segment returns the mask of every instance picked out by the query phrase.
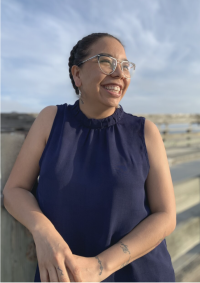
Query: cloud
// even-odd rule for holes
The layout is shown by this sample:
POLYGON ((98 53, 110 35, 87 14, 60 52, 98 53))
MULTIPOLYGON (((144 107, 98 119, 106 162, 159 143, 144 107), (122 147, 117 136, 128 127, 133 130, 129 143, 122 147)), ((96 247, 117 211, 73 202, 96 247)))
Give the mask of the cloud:
POLYGON ((68 57, 73 46, 84 36, 93 32, 108 32, 118 37, 124 43, 128 59, 136 64, 136 73, 125 96, 121 102, 128 113, 135 107, 143 112, 162 111, 166 113, 172 111, 179 111, 195 113, 200 109, 199 93, 200 89, 199 75, 200 71, 200 53, 199 49, 200 41, 200 18, 198 14, 200 2, 195 0, 190 2, 186 0, 150 0, 101 1, 101 6, 98 1, 88 0, 66 0, 57 1, 51 0, 42 0, 26 1, 20 0, 2 0, 2 100, 9 96, 9 101, 17 101, 21 103, 34 103, 35 110, 48 105, 69 102, 73 103, 77 99, 69 77, 68 66, 68 57), (133 97, 141 98, 134 101, 133 97), (31 102, 32 96, 36 99, 31 102), (176 106, 175 101, 180 101, 176 106), (169 105, 173 103, 173 108, 169 105))

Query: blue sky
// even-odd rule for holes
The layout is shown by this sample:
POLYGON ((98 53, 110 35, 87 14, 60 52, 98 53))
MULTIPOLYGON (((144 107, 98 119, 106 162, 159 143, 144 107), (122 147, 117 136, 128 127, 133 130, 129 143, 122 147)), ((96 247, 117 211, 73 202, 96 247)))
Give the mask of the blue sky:
POLYGON ((78 99, 71 84, 68 68, 68 60, 71 49, 82 37, 94 32, 107 32, 119 38, 125 46, 127 58, 136 64, 136 70, 128 90, 120 103, 125 112, 134 114, 141 113, 145 114, 158 113, 200 113, 200 0, 100 0, 7 0, 1 0, 1 13, 2 18, 1 67, 1 112, 8 112, 14 111, 21 112, 39 112, 46 106, 66 103, 72 104, 78 99))

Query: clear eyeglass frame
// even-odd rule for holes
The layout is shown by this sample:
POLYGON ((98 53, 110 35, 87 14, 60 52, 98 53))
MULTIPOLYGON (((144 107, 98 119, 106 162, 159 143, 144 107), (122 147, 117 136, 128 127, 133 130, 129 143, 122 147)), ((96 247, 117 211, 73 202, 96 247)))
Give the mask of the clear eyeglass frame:
POLYGON ((108 75, 112 74, 116 69, 117 65, 118 62, 121 66, 121 69, 123 73, 125 78, 127 79, 131 79, 131 77, 127 77, 126 76, 124 73, 123 70, 123 65, 122 67, 123 62, 127 62, 133 66, 133 70, 135 70, 136 65, 134 63, 130 62, 127 60, 119 61, 115 58, 109 55, 98 54, 94 56, 89 58, 88 59, 83 61, 76 65, 79 66, 84 63, 91 59, 96 58, 94 57, 98 57, 98 63, 99 67, 104 74, 108 75), (99 59, 101 56, 108 57, 114 59, 115 61, 116 62, 112 72, 108 73, 105 73, 101 68, 100 64, 99 59))

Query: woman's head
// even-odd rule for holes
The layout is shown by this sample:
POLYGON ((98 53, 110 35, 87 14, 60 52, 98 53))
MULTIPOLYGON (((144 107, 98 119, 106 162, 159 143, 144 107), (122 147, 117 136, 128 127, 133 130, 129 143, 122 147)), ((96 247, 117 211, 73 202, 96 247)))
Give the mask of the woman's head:
POLYGON ((94 33, 89 35, 78 41, 78 42, 73 48, 70 54, 69 63, 69 72, 73 87, 74 87, 76 94, 79 94, 79 89, 81 92, 81 96, 87 101, 95 104, 99 102, 105 105, 110 106, 117 106, 124 95, 130 83, 130 79, 125 78, 123 72, 122 72, 120 64, 117 64, 115 71, 109 75, 103 73, 99 67, 98 61, 98 57, 95 57, 82 64, 79 63, 90 58, 98 54, 103 53, 109 54, 120 62, 126 59, 124 47, 120 40, 113 36, 109 34, 105 33, 94 33), (114 97, 105 89, 105 85, 111 85, 116 84, 121 86, 120 92, 118 93, 118 97, 114 97))

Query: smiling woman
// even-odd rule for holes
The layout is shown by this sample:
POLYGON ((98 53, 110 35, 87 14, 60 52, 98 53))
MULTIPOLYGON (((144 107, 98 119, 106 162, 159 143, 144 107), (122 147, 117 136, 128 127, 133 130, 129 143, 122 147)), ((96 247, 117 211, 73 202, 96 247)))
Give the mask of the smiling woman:
POLYGON ((123 97, 130 83, 131 74, 135 68, 135 65, 127 60, 124 48, 121 41, 110 35, 106 34, 94 34, 84 38, 75 45, 71 52, 71 55, 69 59, 69 71, 71 80, 77 94, 81 93, 80 101, 83 103, 80 106, 81 111, 89 118, 100 119, 109 116, 113 114, 120 101, 123 97))
POLYGON ((120 40, 106 33, 95 33, 82 38, 72 49, 69 60, 69 74, 76 93, 81 96, 71 105, 66 103, 47 107, 41 111, 30 130, 6 185, 4 199, 6 208, 23 224, 30 230, 35 241, 38 263, 35 275, 35 282, 144 282, 175 282, 175 274, 167 247, 165 237, 172 233, 176 225, 176 211, 173 187, 164 145, 156 125, 143 117, 139 117, 125 112, 119 103, 126 93, 136 66, 128 60, 123 46, 120 40), (39 171, 40 176, 35 198, 28 194, 39 171))
MULTIPOLYGON (((119 103, 126 93, 135 69, 135 64, 127 59, 124 47, 119 39, 107 33, 97 33, 86 36, 73 47, 69 60, 69 74, 75 91, 79 98, 73 105, 57 105, 58 109, 46 149, 40 160, 41 172, 37 194, 37 198, 43 212, 51 221, 76 256, 76 260, 69 256, 65 258, 65 264, 69 275, 73 276, 73 263, 84 282, 89 281, 117 282, 126 281, 136 282, 145 281, 175 281, 174 271, 164 238, 174 230, 176 217, 174 196, 166 161, 165 151, 156 126, 150 121, 145 121, 145 117, 138 117, 125 112, 119 103), (154 160, 157 153, 157 158, 159 162, 154 160), (156 170, 161 165, 162 170, 156 170)), ((35 281, 39 281, 39 270, 36 269, 35 281)), ((57 271, 65 274, 66 269, 57 271)))

